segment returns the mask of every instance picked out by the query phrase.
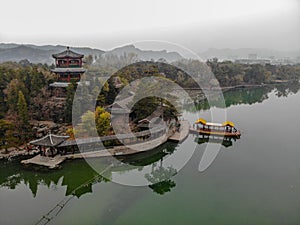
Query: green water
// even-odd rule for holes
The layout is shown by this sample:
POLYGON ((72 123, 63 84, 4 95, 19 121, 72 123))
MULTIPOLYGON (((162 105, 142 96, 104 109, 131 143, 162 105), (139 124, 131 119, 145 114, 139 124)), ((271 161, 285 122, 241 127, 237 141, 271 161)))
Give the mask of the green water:
MULTIPOLYGON (((0 224, 34 224, 53 207, 64 198, 71 198, 57 216, 53 217, 49 224, 209 224, 300 224, 300 119, 300 97, 299 86, 295 85, 288 87, 244 89, 233 90, 225 93, 226 111, 228 119, 234 121, 236 125, 242 132, 241 139, 222 145, 217 157, 205 171, 199 172, 199 163, 207 145, 206 140, 198 140, 196 136, 190 135, 182 144, 168 143, 149 153, 132 157, 125 162, 132 165, 124 171, 124 164, 115 165, 105 174, 105 178, 95 178, 98 174, 83 160, 71 161, 63 164, 61 169, 51 172, 38 169, 26 169, 19 165, 18 161, 0 162, 0 224), (134 187, 117 184, 106 179, 116 176, 122 177, 127 176, 132 178, 137 173, 152 168, 152 172, 156 169, 168 169, 165 165, 167 159, 177 154, 188 155, 193 154, 186 165, 167 181, 152 186, 134 187), (135 166, 141 166, 138 170, 135 166), (77 188, 85 183, 83 187, 77 188)), ((188 109, 183 116, 192 123, 196 117, 200 116, 206 118, 210 118, 210 112, 204 104, 198 106, 197 116, 194 109, 188 109)), ((108 160, 95 159, 98 164, 105 168, 112 163, 108 160)))

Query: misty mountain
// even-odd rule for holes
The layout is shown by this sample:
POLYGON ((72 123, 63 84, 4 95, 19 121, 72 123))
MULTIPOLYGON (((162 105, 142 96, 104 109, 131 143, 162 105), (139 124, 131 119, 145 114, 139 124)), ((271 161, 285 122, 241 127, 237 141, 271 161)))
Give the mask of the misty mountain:
MULTIPOLYGON (((54 60, 51 55, 66 50, 66 46, 56 45, 57 46, 51 45, 47 45, 41 46, 26 44, 27 45, 14 44, 10 44, 0 43, 0 62, 13 61, 17 62, 21 60, 26 59, 33 63, 45 63, 50 64, 54 63, 54 60)), ((98 49, 94 49, 85 47, 70 47, 71 49, 81 54, 88 55, 98 56, 103 55, 104 51, 98 49)))
POLYGON ((264 59, 275 58, 279 59, 282 58, 295 58, 300 57, 300 51, 282 51, 270 49, 266 49, 246 48, 232 49, 226 48, 228 49, 221 49, 211 48, 199 54, 203 59, 209 59, 215 57, 222 60, 231 60, 244 58, 248 58, 249 54, 256 54, 258 59, 259 58, 266 58, 264 59))
MULTIPOLYGON (((40 46, 29 44, 23 45, 11 43, 8 44, 4 43, 0 43, 0 62, 11 61, 17 62, 21 60, 26 59, 33 63, 43 63, 52 64, 54 61, 51 55, 63 51, 66 49, 66 46, 56 45, 48 45, 40 46)), ((94 49, 86 47, 74 47, 70 46, 70 49, 80 54, 97 56, 98 57, 103 54, 107 56, 112 55, 122 56, 123 55, 127 55, 130 53, 136 54, 138 59, 146 61, 154 59, 156 61, 160 59, 166 59, 169 63, 183 58, 179 53, 175 52, 168 52, 165 50, 160 51, 144 50, 139 49, 132 45, 120 47, 106 52, 98 49, 94 49)))
MULTIPOLYGON (((65 50, 67 46, 57 45, 45 45, 41 46, 29 44, 24 45, 12 43, 0 43, 0 62, 11 61, 19 62, 20 60, 27 59, 33 63, 45 63, 50 64, 55 63, 51 55, 65 50)), ((122 46, 106 52, 101 50, 85 47, 74 47, 70 46, 70 49, 81 54, 97 56, 108 56, 112 55, 121 56, 133 53, 137 56, 138 59, 145 61, 149 61, 153 60, 157 61, 163 59, 170 63, 184 58, 179 53, 175 52, 169 52, 165 50, 158 51, 148 50, 142 50, 132 45, 128 45, 126 46, 122 46)), ((241 48, 239 49, 221 49, 211 48, 199 54, 199 56, 204 60, 216 57, 222 60, 232 60, 244 58, 248 58, 249 54, 256 54, 258 58, 263 58, 268 59, 272 58, 279 59, 287 58, 296 59, 300 56, 300 51, 283 51, 268 49, 241 48)))
POLYGON ((158 51, 148 50, 142 50, 138 48, 137 48, 133 45, 126 45, 128 46, 124 46, 116 48, 110 51, 105 52, 102 56, 117 55, 117 56, 128 55, 129 53, 133 53, 136 54, 137 58, 143 61, 149 61, 153 60, 156 61, 161 59, 165 59, 166 61, 171 62, 179 60, 184 58, 178 53, 176 52, 168 52, 165 50, 158 51))

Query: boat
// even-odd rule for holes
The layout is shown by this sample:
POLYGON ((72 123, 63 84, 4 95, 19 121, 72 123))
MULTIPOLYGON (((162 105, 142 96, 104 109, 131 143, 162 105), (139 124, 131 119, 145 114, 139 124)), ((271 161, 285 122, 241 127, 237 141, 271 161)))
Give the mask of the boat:
POLYGON ((235 128, 235 127, 234 123, 230 121, 226 121, 223 123, 217 123, 207 122, 205 119, 201 118, 197 120, 194 125, 195 128, 191 128, 190 131, 194 133, 197 133, 203 135, 212 135, 216 136, 233 137, 238 138, 241 136, 241 132, 235 128))

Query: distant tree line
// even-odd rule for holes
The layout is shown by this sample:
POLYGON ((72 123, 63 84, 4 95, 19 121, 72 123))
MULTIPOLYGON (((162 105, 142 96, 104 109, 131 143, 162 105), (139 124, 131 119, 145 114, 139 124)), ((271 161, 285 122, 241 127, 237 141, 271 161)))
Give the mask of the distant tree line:
POLYGON ((268 64, 264 65, 258 64, 241 64, 228 61, 219 62, 216 58, 207 62, 207 65, 210 67, 213 73, 219 82, 221 87, 228 86, 240 85, 245 84, 251 84, 272 83, 277 80, 281 80, 292 81, 300 79, 300 65, 276 65, 268 64))

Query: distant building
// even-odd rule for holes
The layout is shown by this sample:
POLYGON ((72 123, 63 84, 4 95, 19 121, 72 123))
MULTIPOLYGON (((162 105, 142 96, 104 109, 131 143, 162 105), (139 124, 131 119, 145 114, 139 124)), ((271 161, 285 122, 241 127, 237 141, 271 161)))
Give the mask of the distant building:
POLYGON ((257 54, 253 53, 249 53, 251 54, 248 54, 248 59, 252 60, 256 60, 257 58, 257 54))
POLYGON ((57 97, 66 97, 66 88, 69 84, 72 79, 73 79, 78 82, 80 81, 81 77, 84 73, 86 70, 82 67, 84 54, 79 54, 72 51, 71 51, 68 46, 67 49, 61 53, 55 54, 52 55, 55 60, 56 69, 50 70, 55 73, 57 76, 57 81, 53 83, 50 84, 51 91, 52 95, 56 96, 57 97))
POLYGON ((235 63, 246 64, 262 64, 260 65, 270 64, 271 62, 271 60, 267 59, 239 59, 235 60, 235 63))

